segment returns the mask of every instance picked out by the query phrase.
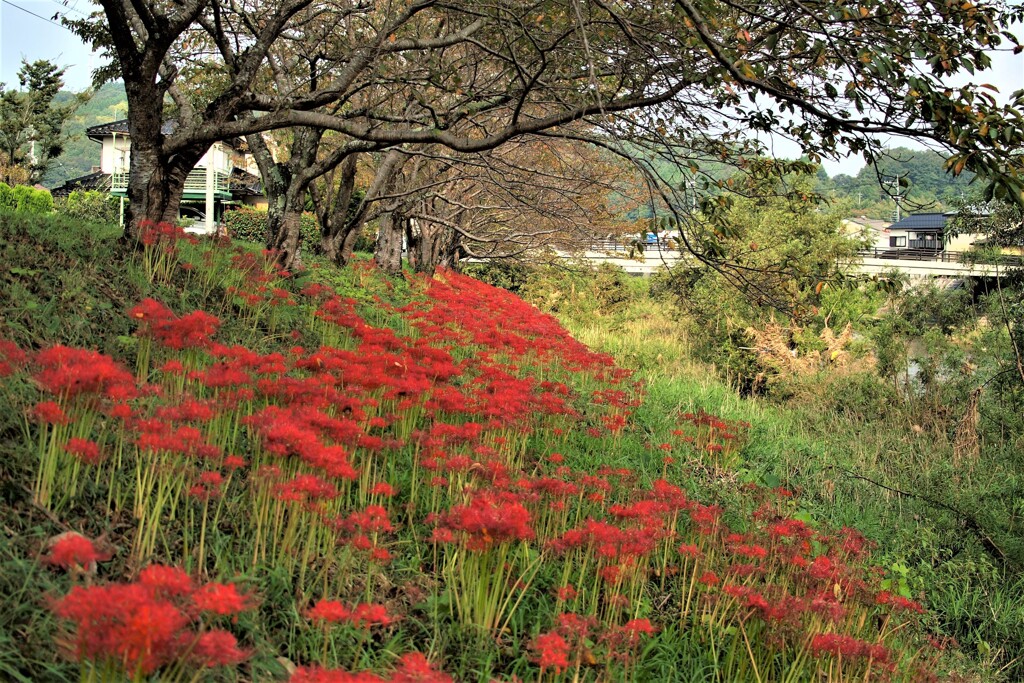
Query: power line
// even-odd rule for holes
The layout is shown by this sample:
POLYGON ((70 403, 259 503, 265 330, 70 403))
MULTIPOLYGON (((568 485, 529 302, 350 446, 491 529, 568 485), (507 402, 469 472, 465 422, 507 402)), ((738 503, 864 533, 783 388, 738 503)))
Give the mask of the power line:
POLYGON ((68 28, 50 19, 35 13, 8 0, 0 0, 2 2, 37 18, 60 28, 71 31, 68 28))
POLYGON ((51 0, 54 4, 64 9, 66 14, 68 12, 73 12, 83 17, 87 18, 90 16, 77 8, 77 4, 69 7, 68 0, 60 1, 62 0, 51 0))

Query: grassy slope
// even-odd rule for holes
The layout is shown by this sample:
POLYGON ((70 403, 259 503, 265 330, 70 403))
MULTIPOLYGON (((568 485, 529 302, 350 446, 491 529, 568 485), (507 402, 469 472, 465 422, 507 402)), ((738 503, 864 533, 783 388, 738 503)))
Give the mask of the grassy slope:
MULTIPOLYGON (((963 561, 925 573, 921 539, 943 528, 933 509, 835 475, 830 466, 877 468, 877 453, 900 454, 902 441, 877 432, 876 439, 837 418, 781 410, 761 402, 741 400, 699 366, 690 363, 666 308, 646 301, 611 316, 588 315, 584 324, 564 318, 581 341, 614 354, 624 366, 636 368, 646 384, 646 398, 633 415, 635 426, 609 448, 595 449, 595 441, 573 436, 560 445, 571 465, 592 466, 599 462, 638 469, 644 481, 661 475, 660 455, 650 449, 675 427, 678 414, 699 409, 753 424, 740 469, 726 472, 689 460, 688 489, 705 497, 742 505, 738 484, 749 481, 804 489, 805 495, 790 510, 861 527, 879 542, 888 563, 903 560, 908 566, 908 587, 915 593, 924 588, 933 612, 930 628, 959 636, 973 660, 956 653, 946 664, 992 681, 1013 644, 1021 608, 1013 603, 1014 586, 1008 582, 1000 588, 994 569, 974 547, 965 548, 964 558, 976 564, 977 579, 969 574, 963 561), (980 640, 991 641, 988 662, 980 640), (908 548, 918 554, 908 560, 908 548), (914 528, 915 514, 923 521, 914 528)), ((144 296, 158 296, 176 310, 213 309, 225 320, 219 335, 267 351, 288 347, 289 335, 267 332, 244 319, 233 319, 219 288, 150 287, 142 274, 113 243, 114 231, 50 222, 40 225, 0 217, 3 258, 11 267, 0 276, 0 328, 23 348, 39 348, 56 342, 93 347, 117 357, 132 358, 134 326, 124 311, 144 296)), ((0 594, 5 596, 0 624, 0 677, 63 681, 77 676, 74 668, 54 657, 52 639, 56 626, 41 598, 67 591, 65 579, 41 568, 36 559, 46 538, 66 528, 67 519, 55 518, 26 504, 25 485, 31 485, 32 451, 23 447, 20 408, 0 411, 0 440, 11 455, 0 463, 0 491, 4 528, 0 541, 0 594)), ((527 641, 552 615, 543 601, 527 600, 514 639, 496 650, 476 647, 470 634, 453 623, 430 622, 428 613, 413 608, 385 648, 363 656, 361 666, 388 667, 388 649, 430 648, 459 679, 485 678, 495 673, 535 676, 526 648, 527 641)), ((242 620, 247 642, 261 648, 252 666, 265 677, 284 673, 273 657, 295 633, 297 620, 288 579, 270 574, 259 581, 264 608, 261 623, 242 620)), ((702 644, 691 639, 678 641, 667 627, 652 644, 644 668, 633 672, 641 680, 683 675, 702 681, 715 667, 702 644)), ((374 295, 405 298, 408 291, 393 291, 365 273, 324 271, 315 276, 370 304, 374 295)), ((109 535, 116 541, 130 530, 127 520, 107 519, 99 508, 78 508, 71 522, 75 528, 109 535)), ((393 577, 414 577, 417 562, 400 560, 393 565, 393 577)), ((402 320, 371 306, 372 323, 403 326, 402 320)), ((530 451, 547 452, 553 447, 539 435, 530 442, 530 451)), ((0 396, 10 406, 30 404, 31 396, 0 396)), ((883 464, 897 469, 909 465, 903 461, 883 464)), ((542 579, 553 589, 557 575, 542 579)), ((404 537, 393 548, 409 548, 404 537)), ((927 446, 910 449, 920 455, 927 446)))
MULTIPOLYGON (((810 388, 818 394, 785 408, 760 398, 741 398, 717 377, 714 369, 694 361, 670 305, 647 298, 645 282, 633 281, 631 302, 602 315, 585 293, 576 306, 565 306, 559 318, 576 337, 595 349, 612 353, 621 364, 634 368, 648 381, 647 400, 636 416, 652 432, 662 429, 675 408, 704 411, 752 423, 751 438, 738 471, 739 480, 771 485, 781 483, 802 492, 801 506, 816 517, 837 526, 855 526, 878 544, 881 560, 894 581, 928 603, 934 630, 956 637, 965 659, 958 668, 971 680, 1017 680, 1024 675, 1024 605, 1016 598, 1024 589, 1021 536, 1014 528, 1013 488, 1021 473, 1019 444, 985 444, 980 462, 957 467, 947 436, 917 429, 895 405, 873 405, 868 397, 860 407, 855 396, 839 401, 830 392, 856 392, 857 386, 823 378, 810 388)), ((734 484, 724 480, 725 490, 734 484)))

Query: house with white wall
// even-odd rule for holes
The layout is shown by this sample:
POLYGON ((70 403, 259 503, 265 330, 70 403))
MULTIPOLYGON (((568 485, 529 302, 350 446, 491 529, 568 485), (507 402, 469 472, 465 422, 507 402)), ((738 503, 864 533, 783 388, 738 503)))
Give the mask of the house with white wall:
MULTIPOLYGON (((242 139, 214 143, 195 166, 186 179, 180 209, 181 216, 197 219, 210 229, 219 221, 224 211, 232 206, 243 205, 266 208, 266 200, 258 170, 242 139)), ((125 201, 127 196, 131 143, 127 119, 90 127, 86 132, 88 138, 100 144, 99 163, 90 174, 69 181, 51 192, 56 196, 66 195, 75 190, 97 190, 109 192, 125 201)), ((173 130, 173 122, 165 122, 165 134, 173 130)))

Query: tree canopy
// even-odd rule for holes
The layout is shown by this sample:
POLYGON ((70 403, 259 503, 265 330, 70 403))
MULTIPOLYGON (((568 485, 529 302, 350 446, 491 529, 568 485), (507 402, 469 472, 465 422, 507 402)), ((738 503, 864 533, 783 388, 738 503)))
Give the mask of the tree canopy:
POLYGON ((0 181, 34 184, 40 181, 51 161, 62 153, 66 137, 62 130, 65 122, 84 97, 75 98, 71 103, 59 104, 55 101, 63 85, 63 70, 47 60, 39 60, 31 63, 24 61, 18 73, 20 90, 6 90, 0 83, 0 161, 4 170, 0 181))
MULTIPOLYGON (((112 67, 99 76, 121 75, 125 81, 133 146, 129 196, 134 217, 127 234, 137 236, 138 222, 175 216, 185 176, 213 140, 291 127, 333 132, 330 161, 341 164, 349 155, 415 146, 444 148, 461 153, 485 152, 529 134, 559 135, 589 141, 630 157, 629 150, 653 145, 696 176, 707 162, 741 167, 764 150, 750 131, 772 131, 797 141, 811 162, 852 149, 872 161, 882 154, 878 133, 924 139, 949 151, 948 171, 973 171, 989 179, 989 195, 1019 200, 1024 186, 1024 91, 1001 106, 984 85, 947 86, 949 76, 986 68, 991 50, 1018 46, 1008 28, 1024 11, 991 3, 879 0, 804 3, 704 0, 580 3, 568 0, 474 2, 433 0, 337 2, 278 0, 224 4, 216 0, 187 0, 169 5, 145 1, 101 0, 102 11, 89 21, 71 22, 77 32, 113 56, 112 67), (162 126, 172 117, 176 125, 169 133, 162 126)), ((670 181, 659 192, 678 192, 670 181)))

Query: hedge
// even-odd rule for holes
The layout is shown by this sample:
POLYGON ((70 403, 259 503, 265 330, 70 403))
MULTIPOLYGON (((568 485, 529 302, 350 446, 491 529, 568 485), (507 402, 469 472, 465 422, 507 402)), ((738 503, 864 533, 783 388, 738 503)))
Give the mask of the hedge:
POLYGON ((4 183, 0 183, 0 210, 13 211, 38 215, 50 213, 53 209, 53 198, 48 190, 35 188, 27 185, 17 185, 12 188, 4 183))
POLYGON ((54 210, 59 214, 78 221, 94 223, 113 223, 119 220, 119 198, 108 193, 92 190, 74 190, 67 197, 54 200, 54 210))
MULTIPOLYGON (((265 243, 267 224, 267 210, 246 208, 227 210, 223 215, 223 223, 227 229, 230 236, 236 239, 261 244, 265 243)), ((310 213, 303 213, 301 221, 302 242, 306 249, 318 249, 320 244, 320 232, 315 217, 310 213)))

